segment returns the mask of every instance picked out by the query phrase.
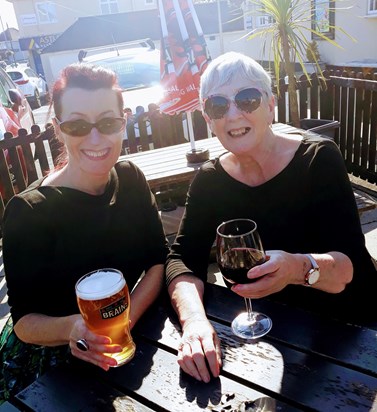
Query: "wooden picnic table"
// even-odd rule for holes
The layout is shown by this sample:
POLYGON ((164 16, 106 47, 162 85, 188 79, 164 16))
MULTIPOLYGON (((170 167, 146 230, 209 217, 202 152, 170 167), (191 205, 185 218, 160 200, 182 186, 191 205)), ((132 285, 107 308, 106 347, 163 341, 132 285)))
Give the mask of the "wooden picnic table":
POLYGON ((174 412, 197 411, 244 411, 245 402, 251 406, 257 399, 265 401, 265 409, 245 409, 249 411, 343 411, 350 412, 377 411, 377 330, 336 321, 266 299, 254 300, 254 309, 270 315, 273 323, 272 330, 265 337, 252 341, 243 341, 232 334, 230 324, 235 315, 244 310, 244 300, 228 289, 219 285, 207 284, 205 309, 221 340, 223 365, 220 378, 212 378, 209 383, 198 382, 180 370, 176 357, 180 336, 180 331, 176 317, 167 301, 160 301, 146 313, 132 332, 137 348, 135 356, 128 364, 105 372, 96 367, 77 360, 47 373, 17 395, 11 404, 16 410, 73 412, 78 411, 170 411, 174 412))
MULTIPOLYGON (((134 163, 143 171, 152 189, 164 185, 168 185, 174 183, 179 183, 187 181, 191 181, 195 174, 201 166, 201 163, 195 164, 187 162, 186 153, 190 151, 192 145, 188 142, 177 145, 120 156, 120 160, 125 159, 131 160, 134 163)), ((210 158, 213 159, 226 151, 217 138, 215 137, 197 141, 195 145, 197 149, 208 149, 210 158)), ((277 123, 273 125, 273 130, 289 133, 293 133, 298 130, 292 126, 280 123, 277 123)))

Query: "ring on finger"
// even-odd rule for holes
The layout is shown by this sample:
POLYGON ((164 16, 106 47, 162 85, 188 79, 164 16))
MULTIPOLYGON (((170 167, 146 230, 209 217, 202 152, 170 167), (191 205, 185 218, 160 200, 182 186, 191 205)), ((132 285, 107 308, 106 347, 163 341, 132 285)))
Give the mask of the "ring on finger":
POLYGON ((85 352, 89 350, 89 346, 86 340, 84 339, 80 339, 76 341, 76 345, 79 350, 85 352))

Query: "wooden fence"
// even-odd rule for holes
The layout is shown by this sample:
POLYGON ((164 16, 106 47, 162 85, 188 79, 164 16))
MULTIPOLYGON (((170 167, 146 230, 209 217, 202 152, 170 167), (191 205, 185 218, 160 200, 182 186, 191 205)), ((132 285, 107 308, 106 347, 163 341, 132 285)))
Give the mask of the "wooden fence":
MULTIPOLYGON (((335 134, 335 139, 343 155, 349 172, 373 184, 377 184, 377 154, 376 150, 377 132, 377 74, 364 76, 360 73, 346 77, 341 72, 326 72, 326 87, 313 75, 310 84, 304 76, 297 81, 300 111, 300 118, 304 118, 336 120, 340 122, 340 127, 335 134)), ((54 135, 52 126, 48 124, 42 133, 38 125, 33 125, 30 135, 26 130, 21 129, 18 136, 14 137, 9 133, 5 133, 4 139, 0 141, 0 216, 2 216, 4 206, 14 194, 23 190, 38 178, 48 173, 58 162, 61 145, 54 135)), ((123 151, 128 153, 179 144, 186 141, 185 135, 186 123, 185 115, 169 116, 160 113, 155 106, 151 106, 148 112, 140 114, 137 118, 130 118, 127 127, 127 138, 124 142, 123 151)), ((277 101, 277 122, 289 122, 287 100, 287 85, 282 83, 279 97, 277 101)), ((195 139, 199 140, 208 137, 205 121, 199 112, 194 112, 193 120, 195 139)))
POLYGON ((30 134, 24 129, 20 129, 18 136, 14 137, 11 133, 5 132, 4 139, 0 141, 0 217, 3 214, 4 206, 10 199, 15 194, 22 191, 29 185, 36 180, 49 172, 51 168, 55 167, 58 161, 61 144, 55 137, 52 125, 46 125, 46 128, 42 133, 38 125, 33 125, 30 134), (47 151, 45 144, 49 145, 47 151))
MULTIPOLYGON (((165 147, 187 142, 188 138, 188 126, 186 114, 179 114, 174 116, 170 116, 160 112, 155 105, 151 105, 148 112, 142 113, 135 117, 131 116, 128 120, 126 129, 127 133, 127 138, 124 142, 123 148, 125 154, 148 150, 151 148, 156 148, 165 147)), ((192 116, 195 139, 200 140, 208 137, 206 123, 200 111, 195 111, 192 116)))
MULTIPOLYGON (((339 147, 345 160, 348 171, 356 176, 375 184, 377 183, 377 153, 376 149, 377 135, 377 73, 363 75, 363 73, 332 71, 324 72, 326 79, 325 83, 318 79, 316 75, 312 75, 310 83, 305 76, 301 76, 297 82, 300 118, 337 120, 340 124, 340 128, 335 132, 335 140, 339 147)), ((287 86, 281 81, 280 94, 277 105, 278 107, 277 122, 289 122, 287 99, 287 86)))

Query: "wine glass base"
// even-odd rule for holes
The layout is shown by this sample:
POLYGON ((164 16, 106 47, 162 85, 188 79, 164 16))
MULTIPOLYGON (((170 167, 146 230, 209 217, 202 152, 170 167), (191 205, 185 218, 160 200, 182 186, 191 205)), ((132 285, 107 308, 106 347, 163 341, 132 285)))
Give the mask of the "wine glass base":
POLYGON ((257 312, 253 312, 252 320, 249 320, 247 312, 239 314, 233 321, 231 325, 233 333, 237 336, 246 339, 256 339, 265 335, 270 331, 272 327, 272 323, 271 319, 267 316, 261 313, 257 312))

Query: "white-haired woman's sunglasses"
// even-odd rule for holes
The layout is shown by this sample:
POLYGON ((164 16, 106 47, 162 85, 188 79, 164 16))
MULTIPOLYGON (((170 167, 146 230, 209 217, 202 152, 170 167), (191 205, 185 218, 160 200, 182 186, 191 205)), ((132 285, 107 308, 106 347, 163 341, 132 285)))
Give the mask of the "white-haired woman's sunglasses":
POLYGON ((221 95, 212 95, 207 98, 203 100, 204 106, 204 111, 208 116, 211 120, 217 120, 223 118, 229 110, 231 102, 233 101, 238 109, 247 113, 251 113, 259 108, 262 98, 262 91, 256 88, 246 88, 237 92, 235 96, 231 98, 221 95))

